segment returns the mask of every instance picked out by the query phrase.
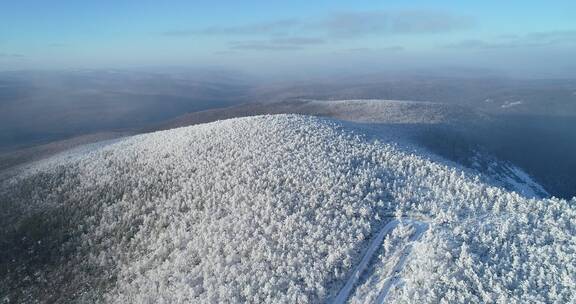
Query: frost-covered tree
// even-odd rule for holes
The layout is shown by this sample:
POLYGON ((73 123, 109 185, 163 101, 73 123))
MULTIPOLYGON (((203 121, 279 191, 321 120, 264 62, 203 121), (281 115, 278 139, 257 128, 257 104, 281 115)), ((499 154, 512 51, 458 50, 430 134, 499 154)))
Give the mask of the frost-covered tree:
MULTIPOLYGON (((394 263, 400 246, 412 245, 405 267, 396 275, 403 281, 389 291, 388 302, 449 303, 495 302, 500 303, 574 303, 576 289, 576 200, 531 199, 492 185, 469 171, 455 166, 388 134, 389 140, 373 141, 361 135, 362 129, 334 121, 295 115, 279 115, 236 119, 131 137, 112 144, 66 154, 33 165, 0 184, 0 243, 0 293, 12 302, 59 301, 129 303, 322 303, 334 298, 378 231, 394 218, 403 220, 385 239, 379 259, 373 259, 384 269, 394 263), (418 228, 403 219, 416 219, 430 225, 418 240, 414 240, 418 228)), ((374 285, 355 286, 355 291, 377 290, 388 274, 375 271, 374 285)))

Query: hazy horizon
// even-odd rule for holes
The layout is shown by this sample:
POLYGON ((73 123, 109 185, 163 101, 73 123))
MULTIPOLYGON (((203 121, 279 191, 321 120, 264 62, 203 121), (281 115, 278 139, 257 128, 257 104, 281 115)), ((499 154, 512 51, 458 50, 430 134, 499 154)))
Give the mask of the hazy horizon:
POLYGON ((67 0, 0 0, 0 300, 6 303, 576 303, 576 64, 576 1, 334 0, 305 1, 67 0))
POLYGON ((49 2, 27 1, 7 1, 0 12, 0 70, 168 67, 189 67, 208 66, 259 74, 297 74, 301 69, 311 73, 333 73, 339 70, 352 73, 391 70, 484 69, 515 77, 575 77, 576 70, 576 21, 573 17, 576 3, 569 1, 557 1, 553 3, 516 1, 484 1, 480 3, 449 1, 436 1, 432 4, 422 1, 365 1, 352 3, 344 1, 292 1, 285 3, 258 1, 231 2, 143 1, 100 1, 91 3, 70 1, 49 2))

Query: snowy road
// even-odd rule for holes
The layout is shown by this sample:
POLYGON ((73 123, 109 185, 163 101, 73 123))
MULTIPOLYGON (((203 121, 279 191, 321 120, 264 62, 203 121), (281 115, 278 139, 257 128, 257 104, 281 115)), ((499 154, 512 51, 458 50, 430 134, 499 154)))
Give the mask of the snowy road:
MULTIPOLYGON (((345 303, 350 296, 354 287, 358 282, 363 272, 365 272, 370 261, 376 252, 381 246, 386 235, 390 233, 401 222, 394 218, 382 228, 379 232, 372 240, 361 260, 338 294, 334 299, 333 303, 338 304, 345 303)), ((406 264, 407 258, 411 252, 413 243, 419 239, 429 226, 427 223, 411 219, 402 219, 402 224, 410 224, 414 226, 416 230, 405 245, 404 243, 400 251, 401 257, 398 262, 394 265, 393 270, 389 272, 392 276, 387 278, 385 283, 380 290, 376 303, 382 303, 386 300, 389 290, 401 281, 397 275, 403 268, 406 264)))
POLYGON ((405 219, 403 222, 411 224, 415 227, 416 231, 411 235, 408 241, 401 250, 401 256, 399 260, 393 268, 391 276, 386 279, 384 285, 381 289, 377 299, 375 303, 382 304, 380 303, 385 303, 386 299, 391 288, 397 285, 401 281, 401 277, 398 275, 405 266, 407 262, 407 259, 411 252, 414 242, 418 241, 425 231, 429 229, 429 225, 430 224, 415 220, 405 219))

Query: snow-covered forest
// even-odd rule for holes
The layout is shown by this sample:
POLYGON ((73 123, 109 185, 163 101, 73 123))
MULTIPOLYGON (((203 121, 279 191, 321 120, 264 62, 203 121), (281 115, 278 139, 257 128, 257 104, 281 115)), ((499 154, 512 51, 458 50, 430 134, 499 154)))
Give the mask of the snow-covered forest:
POLYGON ((130 137, 116 142, 70 152, 30 165, 0 183, 0 300, 7 303, 64 302, 158 303, 320 303, 332 301, 345 294, 344 300, 356 303, 383 301, 399 303, 568 303, 576 301, 576 199, 532 198, 487 183, 488 176, 479 176, 426 153, 418 153, 392 138, 379 141, 340 121, 296 115, 275 115, 234 119, 130 137), (340 292, 371 248, 375 250, 347 293, 340 292))

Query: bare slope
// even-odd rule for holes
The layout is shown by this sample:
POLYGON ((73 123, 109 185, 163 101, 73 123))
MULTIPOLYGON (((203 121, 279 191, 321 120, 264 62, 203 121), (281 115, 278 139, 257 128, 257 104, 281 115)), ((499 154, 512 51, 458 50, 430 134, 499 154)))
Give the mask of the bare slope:
POLYGON ((205 303, 220 302, 319 303, 336 299, 380 230, 394 218, 425 223, 429 229, 413 238, 401 229, 384 239, 380 256, 410 253, 402 263, 369 263, 371 270, 353 284, 350 300, 376 297, 397 302, 532 302, 570 302, 575 300, 575 241, 576 201, 527 199, 517 194, 489 186, 479 178, 403 148, 391 133, 386 142, 371 141, 357 131, 335 121, 296 115, 277 115, 235 119, 131 137, 111 145, 59 156, 37 164, 0 185, 0 243, 0 293, 13 302, 205 303), (391 284, 385 272, 371 273, 390 264, 399 273, 391 284))

